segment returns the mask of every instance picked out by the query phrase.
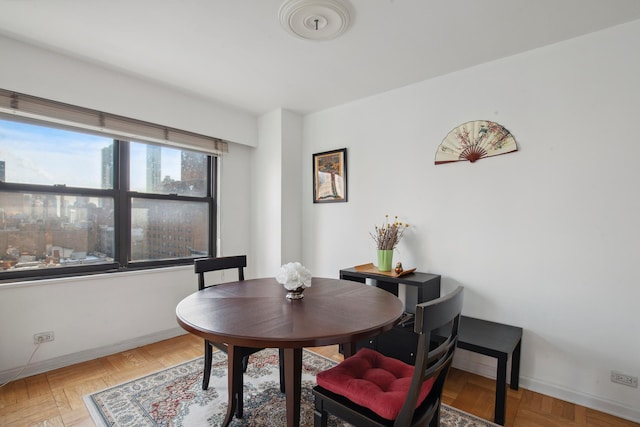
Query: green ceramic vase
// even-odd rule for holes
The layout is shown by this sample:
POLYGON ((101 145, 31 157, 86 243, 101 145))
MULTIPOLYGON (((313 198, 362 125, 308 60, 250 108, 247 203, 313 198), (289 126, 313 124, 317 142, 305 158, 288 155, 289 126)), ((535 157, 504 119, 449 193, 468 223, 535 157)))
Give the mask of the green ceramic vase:
POLYGON ((378 271, 384 272, 391 271, 392 267, 393 254, 393 250, 378 250, 377 254, 378 256, 378 271))

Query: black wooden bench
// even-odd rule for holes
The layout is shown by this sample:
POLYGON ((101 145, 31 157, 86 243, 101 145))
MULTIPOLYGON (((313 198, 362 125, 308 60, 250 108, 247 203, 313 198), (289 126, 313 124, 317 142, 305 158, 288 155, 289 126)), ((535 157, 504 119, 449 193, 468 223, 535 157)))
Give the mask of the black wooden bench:
POLYGON ((505 424, 506 404, 506 387, 507 361, 510 354, 512 358, 511 365, 511 374, 510 389, 518 390, 519 384, 519 374, 522 332, 522 328, 464 316, 461 316, 459 328, 458 347, 470 351, 497 358, 496 392, 495 403, 494 422, 501 425, 505 424))

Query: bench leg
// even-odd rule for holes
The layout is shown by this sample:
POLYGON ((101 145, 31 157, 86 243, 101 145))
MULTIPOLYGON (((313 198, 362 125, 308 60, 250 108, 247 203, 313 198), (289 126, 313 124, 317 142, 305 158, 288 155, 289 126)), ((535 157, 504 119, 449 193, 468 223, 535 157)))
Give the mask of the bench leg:
POLYGON ((506 404, 506 379, 507 361, 508 355, 504 354, 497 358, 498 361, 497 366, 496 391, 495 404, 494 422, 503 426, 505 422, 506 404))

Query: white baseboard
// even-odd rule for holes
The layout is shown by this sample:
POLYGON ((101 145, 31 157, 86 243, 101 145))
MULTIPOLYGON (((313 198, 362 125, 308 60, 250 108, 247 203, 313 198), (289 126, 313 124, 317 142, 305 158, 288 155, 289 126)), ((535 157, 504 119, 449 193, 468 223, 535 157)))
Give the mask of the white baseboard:
POLYGON ((31 376, 63 367, 87 361, 157 342, 187 333, 181 328, 177 327, 171 329, 124 341, 114 344, 92 349, 54 358, 33 363, 25 368, 23 372, 17 377, 22 368, 17 368, 0 372, 0 384, 20 378, 31 376))
POLYGON ((640 423, 640 409, 628 406, 596 396, 570 389, 565 388, 556 384, 545 383, 535 379, 521 376, 520 379, 520 384, 523 388, 589 408, 625 419, 633 422, 640 423))
MULTIPOLYGON (((640 409, 628 406, 575 390, 565 388, 556 384, 548 383, 520 375, 519 384, 520 387, 565 401, 589 408, 635 422, 640 424, 640 409)), ((491 357, 473 353, 463 349, 457 349, 452 366, 459 369, 477 374, 492 379, 496 379, 497 360, 491 357)), ((507 380, 509 382, 510 362, 509 358, 507 380)))

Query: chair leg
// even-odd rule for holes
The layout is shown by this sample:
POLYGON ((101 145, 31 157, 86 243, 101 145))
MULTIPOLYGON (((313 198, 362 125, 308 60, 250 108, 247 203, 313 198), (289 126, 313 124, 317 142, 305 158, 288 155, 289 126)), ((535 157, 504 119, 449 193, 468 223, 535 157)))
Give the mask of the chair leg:
MULTIPOLYGON (((243 374, 241 374, 238 379, 239 384, 238 385, 237 389, 238 391, 236 396, 237 398, 236 413, 236 417, 240 419, 243 417, 243 374)), ((244 357, 243 359, 243 367, 244 365, 244 357)))
POLYGON ((315 399, 314 414, 314 427, 327 427, 328 417, 328 413, 322 409, 322 401, 317 395, 315 399))
POLYGON ((435 411, 429 423, 429 427, 440 427, 440 409, 441 405, 439 403, 438 406, 435 411))
POLYGON ((204 367, 202 387, 203 391, 208 389, 208 387, 211 374, 212 356, 212 347, 205 339, 204 348, 204 367))
POLYGON ((280 389, 281 393, 285 393, 285 380, 284 359, 284 349, 280 348, 279 351, 279 371, 280 385, 280 389))

